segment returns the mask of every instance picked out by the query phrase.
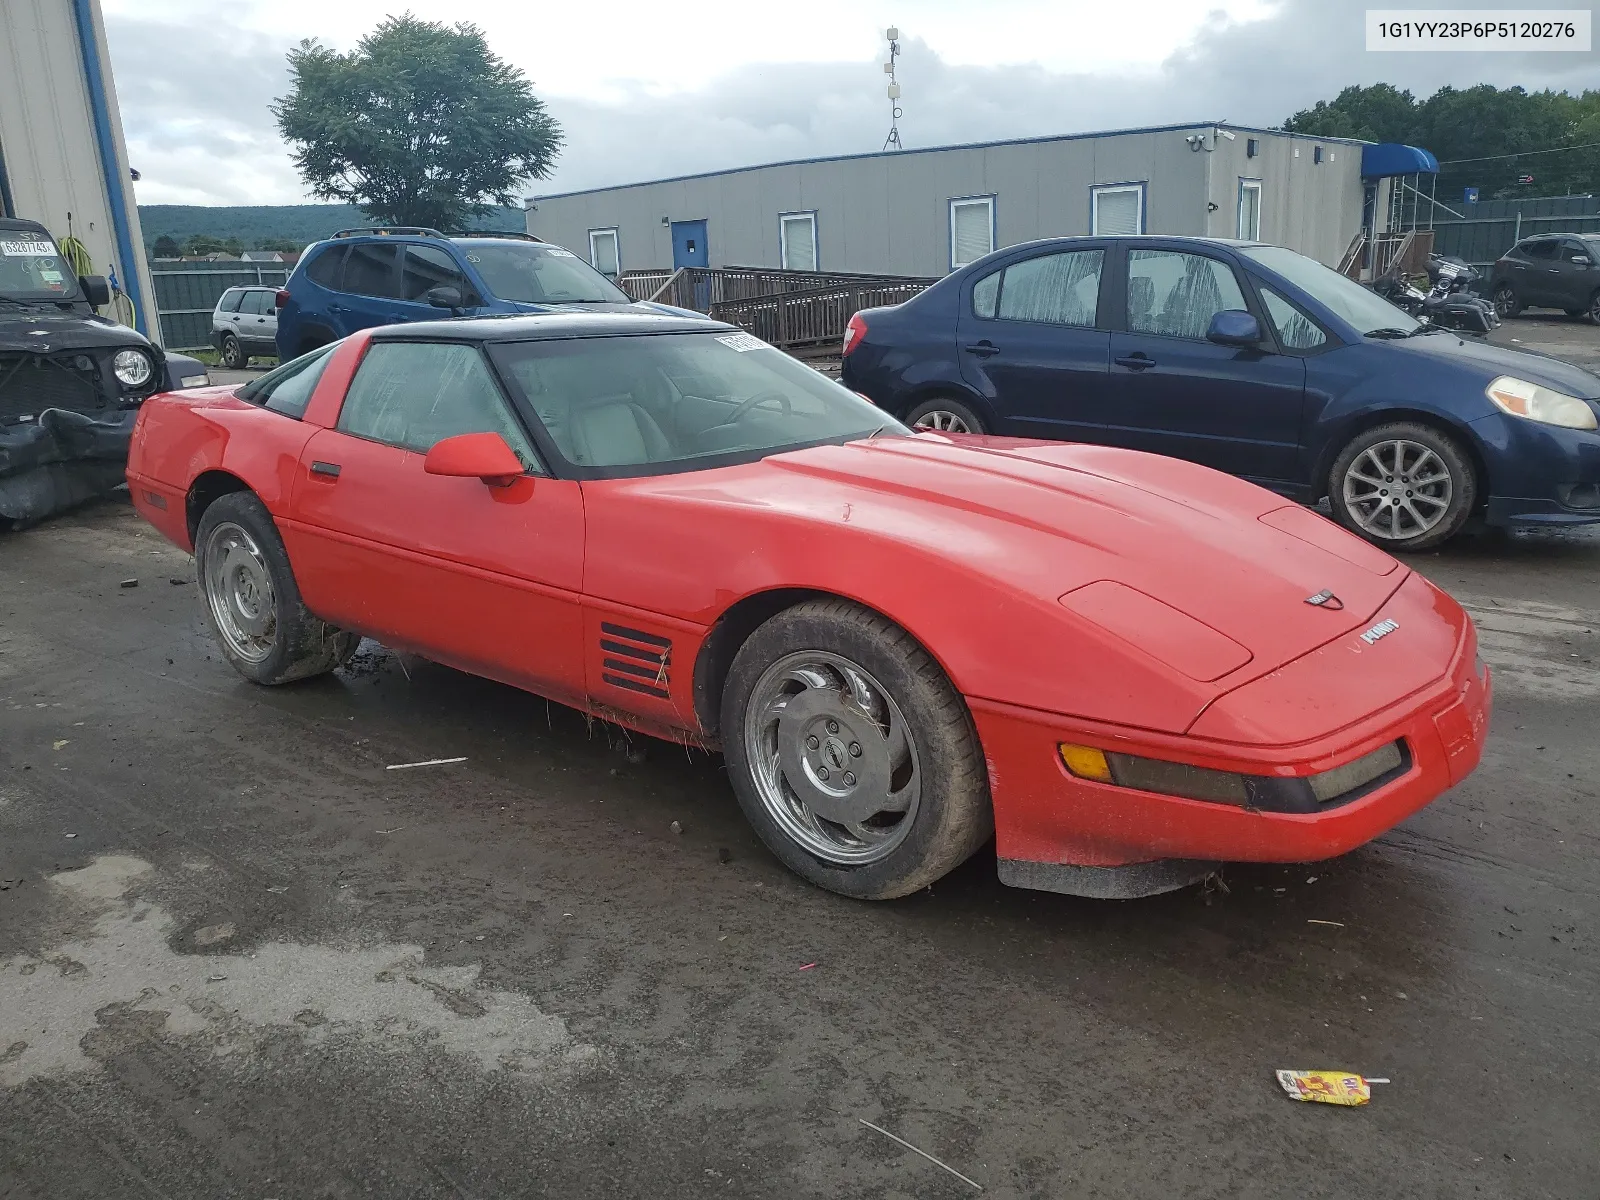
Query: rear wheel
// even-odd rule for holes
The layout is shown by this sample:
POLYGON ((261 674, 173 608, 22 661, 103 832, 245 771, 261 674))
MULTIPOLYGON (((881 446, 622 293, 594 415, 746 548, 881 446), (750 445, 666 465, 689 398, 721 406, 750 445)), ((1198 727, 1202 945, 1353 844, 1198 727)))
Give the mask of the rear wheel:
POLYGON ((981 418, 968 406, 957 400, 946 397, 937 397, 918 404, 908 412, 904 422, 919 431, 965 434, 982 434, 988 432, 981 418))
POLYGON ((230 333, 223 336, 221 351, 221 360, 224 367, 234 370, 242 369, 247 365, 248 357, 237 337, 230 333))
POLYGON ((284 548, 268 510, 253 493, 241 491, 224 494, 204 511, 195 538, 196 568, 206 615, 225 657, 243 677, 259 684, 275 685, 326 673, 351 659, 360 643, 359 635, 342 631, 312 615, 304 606, 284 548))
POLYGON ((1514 288, 1508 283, 1502 283, 1495 290, 1493 294, 1493 302, 1498 315, 1503 319, 1514 317, 1518 315, 1522 308, 1521 302, 1514 288))
POLYGON ((909 634, 883 617, 844 600, 816 600, 785 610, 754 631, 735 657, 724 691, 721 725, 730 777, 746 817, 772 852, 797 874, 829 890, 864 900, 900 897, 931 884, 965 860, 987 840, 993 828, 986 769, 975 730, 963 701, 939 667, 909 634))
POLYGON ((1428 426, 1406 421, 1367 430, 1352 440, 1334 461, 1329 480, 1330 503, 1335 517, 1348 528, 1386 549, 1413 551, 1432 549, 1454 536, 1468 520, 1477 502, 1479 480, 1471 459, 1454 439, 1428 426))
POLYGON ((1595 324, 1600 325, 1600 289, 1596 289, 1598 290, 1591 296, 1585 313, 1590 321, 1595 324))

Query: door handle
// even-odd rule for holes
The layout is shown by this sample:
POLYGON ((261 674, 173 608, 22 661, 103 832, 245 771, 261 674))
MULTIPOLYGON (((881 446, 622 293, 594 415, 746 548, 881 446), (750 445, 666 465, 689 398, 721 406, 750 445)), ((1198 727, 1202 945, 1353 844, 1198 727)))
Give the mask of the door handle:
POLYGON ((1153 367, 1157 365, 1156 361, 1141 352, 1137 352, 1131 356, 1119 357, 1113 360, 1116 364, 1136 371, 1153 367))
POLYGON ((309 470, 312 475, 322 476, 334 480, 340 476, 342 467, 338 464, 315 460, 310 465, 309 470))
POLYGON ((986 358, 999 353, 999 348, 987 340, 983 340, 964 348, 966 352, 981 358, 986 358))

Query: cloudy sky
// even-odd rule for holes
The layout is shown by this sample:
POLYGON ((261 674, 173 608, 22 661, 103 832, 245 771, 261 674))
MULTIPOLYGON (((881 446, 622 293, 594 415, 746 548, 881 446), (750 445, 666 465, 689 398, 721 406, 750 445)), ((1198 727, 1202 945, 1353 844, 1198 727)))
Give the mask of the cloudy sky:
MULTIPOLYGON (((1364 0, 998 0, 809 0, 799 7, 746 0, 695 0, 669 7, 632 0, 555 4, 363 0, 102 0, 127 139, 141 203, 246 204, 300 203, 309 199, 276 133, 268 105, 286 91, 285 52, 305 37, 345 50, 391 12, 453 22, 469 10, 498 54, 524 69, 568 136, 554 175, 524 190, 542 194, 799 157, 878 150, 890 124, 882 67, 884 26, 901 29, 902 139, 910 147, 1194 120, 1270 125, 1349 84, 1389 81, 1424 96, 1442 84, 1580 88, 1600 84, 1600 54, 1369 53, 1364 50, 1364 0)), ((1478 7, 1558 8, 1555 0, 1476 0, 1478 7)), ((1433 7, 1469 8, 1475 0, 1434 1, 1433 7)))

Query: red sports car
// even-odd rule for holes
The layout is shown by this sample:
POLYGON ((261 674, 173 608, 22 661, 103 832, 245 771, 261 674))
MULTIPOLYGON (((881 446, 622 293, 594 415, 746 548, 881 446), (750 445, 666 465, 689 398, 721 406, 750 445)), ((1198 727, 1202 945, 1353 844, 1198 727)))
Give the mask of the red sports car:
POLYGON ((135 505, 168 539, 194 552, 206 612, 225 655, 248 680, 275 685, 335 670, 365 635, 659 737, 723 750, 741 807, 771 851, 806 879, 852 897, 898 897, 934 882, 994 837, 1004 882, 1097 897, 1149 894, 1196 881, 1224 860, 1305 861, 1341 854, 1372 839, 1462 780, 1479 761, 1489 713, 1489 680, 1467 615, 1419 574, 1311 512, 1220 472, 1143 453, 1062 443, 912 434, 869 403, 747 334, 709 320, 663 315, 579 313, 421 323, 357 334, 235 388, 198 389, 146 401, 134 436, 128 478, 135 505))

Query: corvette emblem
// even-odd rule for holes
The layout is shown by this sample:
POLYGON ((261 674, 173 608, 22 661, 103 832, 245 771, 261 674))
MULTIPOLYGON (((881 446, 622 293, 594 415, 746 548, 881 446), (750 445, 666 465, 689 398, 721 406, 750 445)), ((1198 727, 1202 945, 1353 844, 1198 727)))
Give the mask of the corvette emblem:
POLYGON ((1387 619, 1374 625, 1360 634, 1361 640, 1369 645, 1373 644, 1397 630, 1399 626, 1397 621, 1393 619, 1387 619))
POLYGON ((1335 611, 1344 609, 1343 602, 1330 590, 1325 590, 1306 598, 1304 602, 1309 605, 1326 608, 1335 611))

